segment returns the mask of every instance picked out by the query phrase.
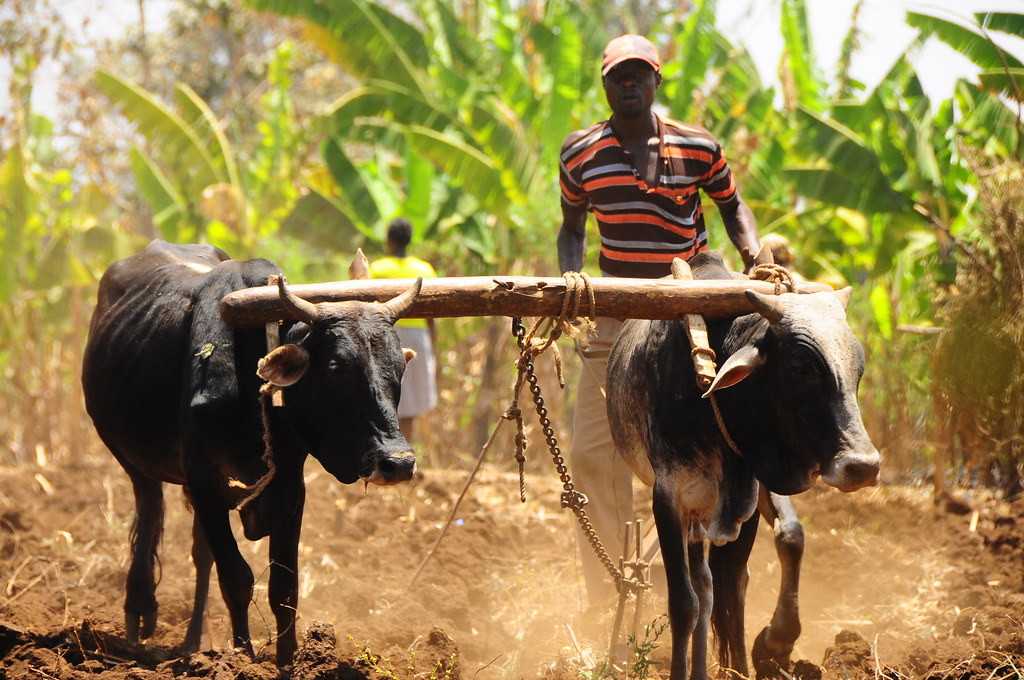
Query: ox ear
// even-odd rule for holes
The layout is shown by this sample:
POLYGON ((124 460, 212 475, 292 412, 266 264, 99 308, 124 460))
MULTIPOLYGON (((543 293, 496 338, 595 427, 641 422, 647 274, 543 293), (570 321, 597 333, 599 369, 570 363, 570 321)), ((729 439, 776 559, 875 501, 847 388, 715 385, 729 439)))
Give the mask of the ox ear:
POLYGON ((729 357, 718 372, 712 384, 702 397, 706 399, 716 391, 733 386, 745 379, 766 361, 764 356, 756 346, 747 345, 736 352, 729 357))
POLYGON ((406 364, 412 361, 417 356, 417 352, 410 348, 403 347, 402 349, 406 364))
POLYGON ((350 279, 366 279, 370 278, 369 273, 369 262, 361 248, 357 248, 357 250, 350 265, 348 270, 350 279))
POLYGON ((834 292, 838 297, 844 308, 848 307, 852 291, 852 287, 847 286, 834 292))
POLYGON ((278 387, 286 387, 294 384, 302 378, 308 368, 310 359, 308 352, 297 344, 285 344, 275 349, 258 361, 257 375, 264 380, 278 387))

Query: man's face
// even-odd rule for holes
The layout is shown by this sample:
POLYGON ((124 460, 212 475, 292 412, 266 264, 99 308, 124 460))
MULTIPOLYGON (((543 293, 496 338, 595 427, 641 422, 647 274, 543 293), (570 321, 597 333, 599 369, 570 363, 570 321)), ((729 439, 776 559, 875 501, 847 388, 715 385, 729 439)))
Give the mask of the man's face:
POLYGON ((607 102, 615 115, 624 118, 632 118, 647 114, 654 101, 655 93, 660 82, 660 77, 647 62, 637 59, 631 59, 616 65, 603 79, 607 102))

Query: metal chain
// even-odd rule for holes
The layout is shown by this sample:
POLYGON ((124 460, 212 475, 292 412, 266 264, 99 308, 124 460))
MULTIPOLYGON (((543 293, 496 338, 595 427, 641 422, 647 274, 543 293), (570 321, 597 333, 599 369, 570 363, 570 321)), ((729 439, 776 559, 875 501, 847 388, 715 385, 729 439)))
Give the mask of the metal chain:
POLYGON ((585 509, 588 500, 585 494, 576 490, 570 475, 556 437, 534 369, 534 354, 527 349, 525 340, 526 330, 520 318, 512 318, 512 331, 520 349, 519 371, 523 374, 529 387, 544 436, 552 457, 552 462, 562 484, 561 507, 571 509, 576 517, 580 527, 594 552, 614 581, 617 590, 621 592, 626 580, 621 570, 616 567, 607 550, 601 541, 585 509))

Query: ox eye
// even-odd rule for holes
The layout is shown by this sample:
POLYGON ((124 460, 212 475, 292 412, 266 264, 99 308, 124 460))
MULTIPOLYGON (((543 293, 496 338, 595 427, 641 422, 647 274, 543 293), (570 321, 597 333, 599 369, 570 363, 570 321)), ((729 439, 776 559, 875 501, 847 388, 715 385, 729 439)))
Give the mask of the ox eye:
POLYGON ((804 391, 817 389, 817 385, 828 373, 823 366, 818 356, 813 351, 799 351, 795 355, 789 369, 797 387, 804 391))
POLYGON ((796 363, 795 372, 799 375, 807 377, 813 377, 819 375, 821 371, 817 361, 814 359, 806 358, 803 360, 796 363))
POLYGON ((327 367, 328 371, 333 372, 337 372, 341 370, 342 366, 341 362, 336 359, 329 359, 327 363, 327 367))

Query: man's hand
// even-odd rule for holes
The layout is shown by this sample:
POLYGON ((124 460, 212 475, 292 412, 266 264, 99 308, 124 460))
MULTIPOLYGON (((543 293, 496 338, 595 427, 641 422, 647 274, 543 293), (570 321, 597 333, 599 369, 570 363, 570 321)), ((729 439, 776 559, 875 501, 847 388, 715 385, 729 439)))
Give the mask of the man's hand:
POLYGON ((748 273, 755 267, 762 264, 774 264, 774 259, 771 249, 767 246, 762 244, 757 253, 753 254, 745 248, 741 251, 741 255, 744 265, 744 273, 748 273))
POLYGON ((562 202, 563 221, 557 239, 557 248, 560 271, 564 273, 570 271, 581 271, 583 266, 585 250, 586 236, 585 230, 587 213, 585 208, 569 206, 562 202))
POLYGON ((744 263, 744 273, 747 273, 756 266, 762 264, 774 264, 774 257, 771 250, 767 245, 761 244, 757 253, 752 254, 748 249, 744 248, 740 253, 744 263))

